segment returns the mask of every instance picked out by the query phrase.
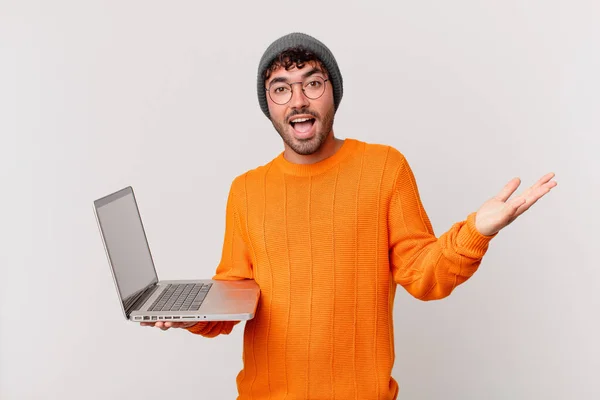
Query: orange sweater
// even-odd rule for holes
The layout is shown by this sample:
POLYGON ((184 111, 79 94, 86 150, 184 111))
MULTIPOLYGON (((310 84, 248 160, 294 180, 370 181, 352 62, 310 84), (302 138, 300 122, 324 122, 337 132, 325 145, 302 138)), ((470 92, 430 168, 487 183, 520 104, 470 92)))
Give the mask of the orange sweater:
MULTIPOLYGON (((316 164, 300 165, 290 163, 281 154, 270 163, 237 177, 232 184, 227 204, 226 228, 222 258, 213 279, 255 279, 262 291, 256 317, 245 324, 243 350, 243 370, 237 375, 238 400, 373 399, 396 399, 399 387, 391 375, 395 356, 392 311, 397 282, 419 300, 434 300, 448 296, 456 286, 467 280, 477 269, 492 237, 482 235, 475 229, 475 212, 437 239, 421 202, 413 173, 403 155, 392 147, 346 139, 343 145, 333 156, 316 164)), ((189 328, 191 332, 209 337, 230 333, 236 322, 205 322, 189 328)))

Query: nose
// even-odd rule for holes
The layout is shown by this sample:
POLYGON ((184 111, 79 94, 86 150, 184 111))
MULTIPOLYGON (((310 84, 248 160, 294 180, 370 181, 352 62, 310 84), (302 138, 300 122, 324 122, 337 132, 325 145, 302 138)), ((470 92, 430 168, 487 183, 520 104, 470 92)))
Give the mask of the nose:
POLYGON ((292 108, 303 108, 307 107, 310 103, 308 98, 304 94, 302 90, 302 83, 297 84, 293 85, 292 93, 292 97, 290 100, 289 106, 292 108))

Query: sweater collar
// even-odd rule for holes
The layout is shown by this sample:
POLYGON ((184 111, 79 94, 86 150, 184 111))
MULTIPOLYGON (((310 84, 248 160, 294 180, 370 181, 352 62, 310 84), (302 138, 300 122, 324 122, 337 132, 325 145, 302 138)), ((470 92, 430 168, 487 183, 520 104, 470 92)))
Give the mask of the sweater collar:
POLYGON ((331 156, 314 164, 296 164, 289 161, 284 158, 284 152, 280 153, 274 161, 275 165, 279 167, 286 174, 301 176, 308 176, 317 175, 327 171, 338 164, 348 156, 357 150, 359 144, 358 140, 346 138, 341 147, 331 156))

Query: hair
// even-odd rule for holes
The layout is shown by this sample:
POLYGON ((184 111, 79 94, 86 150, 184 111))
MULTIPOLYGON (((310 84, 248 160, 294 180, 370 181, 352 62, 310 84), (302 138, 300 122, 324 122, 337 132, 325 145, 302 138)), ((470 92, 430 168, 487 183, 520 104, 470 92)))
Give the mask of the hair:
POLYGON ((295 67, 302 70, 306 63, 314 63, 328 75, 328 72, 326 68, 319 58, 312 52, 301 46, 297 46, 285 50, 278 54, 270 65, 265 70, 263 77, 263 81, 266 81, 274 71, 281 67, 285 68, 288 71, 295 67))

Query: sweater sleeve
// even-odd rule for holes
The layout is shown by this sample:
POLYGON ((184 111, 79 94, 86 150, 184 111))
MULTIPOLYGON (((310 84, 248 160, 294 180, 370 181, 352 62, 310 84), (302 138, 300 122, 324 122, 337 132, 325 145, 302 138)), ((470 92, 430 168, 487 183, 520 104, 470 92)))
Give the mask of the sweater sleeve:
MULTIPOLYGON (((253 279, 253 275, 251 259, 245 239, 244 239, 241 227, 241 218, 236 205, 236 195, 234 192, 235 181, 232 185, 228 196, 226 210, 225 233, 220 263, 217 267, 216 272, 212 279, 219 280, 230 280, 253 279)), ((206 322, 200 322, 186 329, 192 333, 201 335, 207 337, 213 337, 223 334, 229 334, 232 330, 240 321, 208 321, 206 322)))
POLYGON ((485 236, 479 233, 475 226, 475 212, 471 213, 465 220, 454 224, 447 232, 437 238, 421 201, 414 175, 406 159, 403 156, 397 172, 388 216, 390 254, 390 263, 395 282, 401 285, 414 297, 421 300, 435 300, 444 298, 451 294, 455 287, 463 283, 475 273, 484 255, 493 236, 485 236))

